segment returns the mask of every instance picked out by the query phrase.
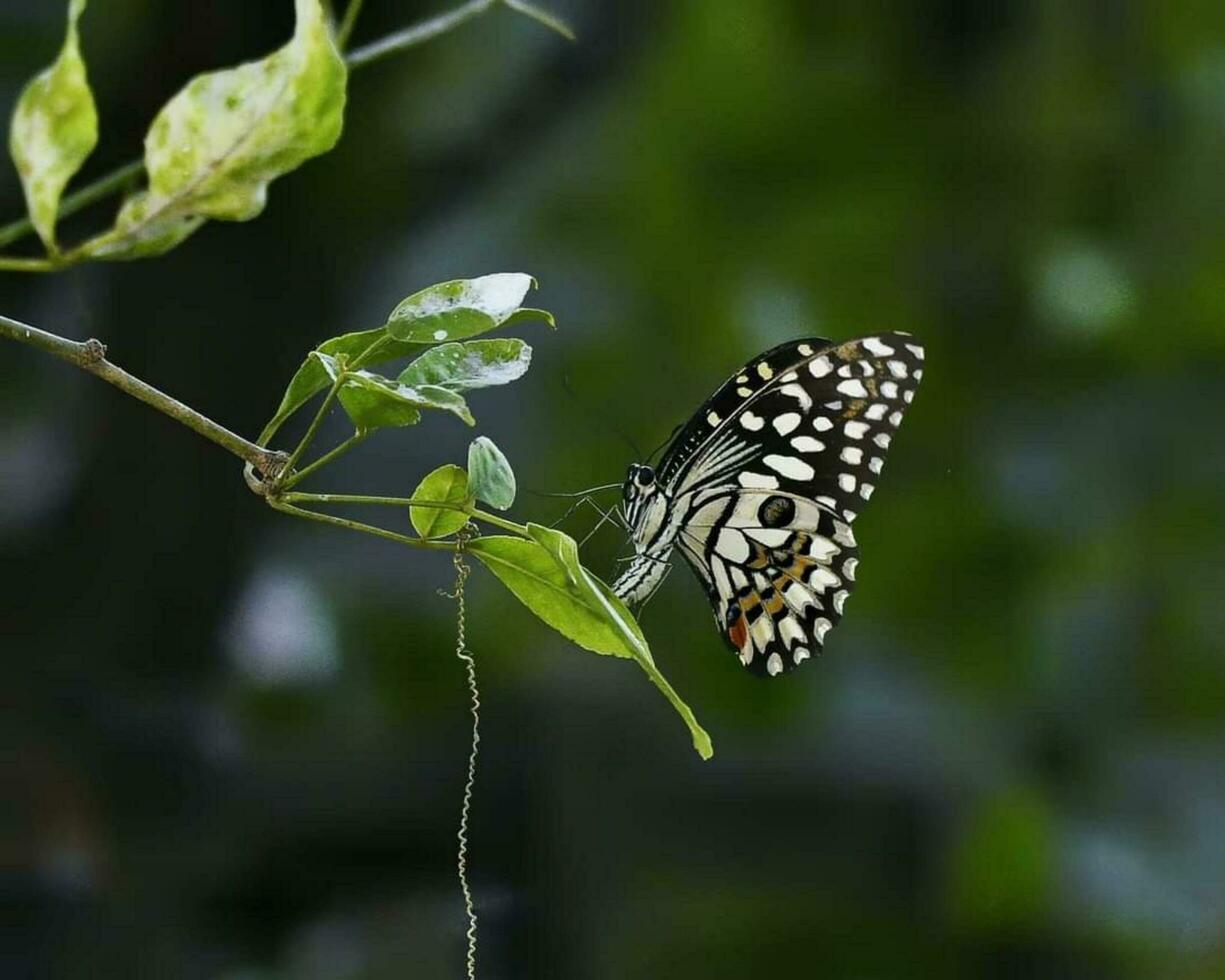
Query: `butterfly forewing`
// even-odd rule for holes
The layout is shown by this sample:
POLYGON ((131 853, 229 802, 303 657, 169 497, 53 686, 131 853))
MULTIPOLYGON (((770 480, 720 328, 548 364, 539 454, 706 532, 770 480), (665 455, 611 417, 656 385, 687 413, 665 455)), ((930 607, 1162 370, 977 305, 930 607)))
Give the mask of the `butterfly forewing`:
POLYGON ((851 525, 873 493, 894 434, 922 376, 923 350, 910 335, 896 332, 832 344, 819 338, 787 343, 758 356, 720 387, 675 437, 659 466, 658 481, 679 520, 677 543, 707 589, 719 629, 745 665, 756 674, 773 675, 787 671, 820 650, 826 634, 838 622, 853 586, 858 554, 851 525))

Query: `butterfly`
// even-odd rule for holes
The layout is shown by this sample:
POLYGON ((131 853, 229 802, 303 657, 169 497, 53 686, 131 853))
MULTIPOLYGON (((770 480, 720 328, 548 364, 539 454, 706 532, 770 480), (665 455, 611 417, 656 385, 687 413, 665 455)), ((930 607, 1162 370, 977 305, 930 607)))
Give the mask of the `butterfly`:
POLYGON ((828 633, 838 624, 854 584, 859 557, 852 524, 876 488, 890 444, 923 376, 924 349, 909 333, 893 332, 837 343, 818 338, 787 342, 754 358, 720 387, 676 433, 657 466, 631 464, 623 488, 622 513, 636 552, 612 590, 630 604, 645 602, 661 584, 677 548, 706 588, 718 630, 746 668, 763 677, 789 672, 821 649, 828 633))

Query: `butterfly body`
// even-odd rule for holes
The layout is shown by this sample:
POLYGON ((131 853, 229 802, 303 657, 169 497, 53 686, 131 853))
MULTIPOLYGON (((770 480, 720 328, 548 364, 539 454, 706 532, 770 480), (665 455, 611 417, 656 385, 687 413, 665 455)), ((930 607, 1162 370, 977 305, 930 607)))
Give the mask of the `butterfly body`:
POLYGON ((893 435, 922 377, 923 349, 907 334, 896 332, 834 344, 817 338, 785 343, 753 359, 719 388, 676 435, 657 467, 631 465, 624 488, 623 510, 637 553, 612 588, 626 602, 645 602, 663 580, 671 554, 678 549, 705 586, 719 631, 747 668, 766 677, 789 671, 821 649, 827 632, 837 624, 854 583, 858 554, 852 526, 862 505, 871 497, 893 435))

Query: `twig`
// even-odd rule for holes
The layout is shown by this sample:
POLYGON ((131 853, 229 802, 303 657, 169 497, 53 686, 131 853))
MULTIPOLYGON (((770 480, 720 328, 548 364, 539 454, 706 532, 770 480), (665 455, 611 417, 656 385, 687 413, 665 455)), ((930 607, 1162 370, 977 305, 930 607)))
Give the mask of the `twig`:
POLYGON ((226 449, 255 468, 266 478, 275 477, 282 472, 288 459, 286 454, 261 447, 245 439, 195 410, 128 373, 107 360, 105 346, 95 338, 78 343, 9 318, 0 314, 0 335, 37 348, 100 378, 226 449))

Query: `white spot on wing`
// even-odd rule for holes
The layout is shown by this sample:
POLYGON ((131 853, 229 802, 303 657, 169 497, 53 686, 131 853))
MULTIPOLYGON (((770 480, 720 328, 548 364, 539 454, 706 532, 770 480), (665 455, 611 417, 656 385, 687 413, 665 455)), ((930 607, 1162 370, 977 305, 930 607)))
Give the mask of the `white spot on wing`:
POLYGON ((810 574, 809 584, 813 591, 823 593, 830 587, 840 585, 841 581, 834 573, 824 566, 815 566, 810 574))
POLYGON ((712 426, 718 426, 721 420, 717 413, 713 411, 708 413, 707 418, 708 423, 712 426))
POLYGON ((812 406, 812 398, 804 388, 796 382, 792 384, 788 384, 779 389, 781 394, 796 398, 800 403, 802 410, 806 411, 812 406))
POLYGON ((747 430, 756 432, 762 429, 765 423, 763 418, 750 411, 745 411, 740 415, 739 420, 741 426, 747 430))
POLYGON ((724 528, 719 531, 715 546, 717 553, 733 564, 741 564, 750 556, 750 549, 747 541, 742 533, 732 528, 724 528))
POLYGON ((797 349, 800 354, 805 357, 810 356, 813 352, 813 348, 807 344, 800 344, 797 349))
POLYGON ((925 356, 924 348, 922 346, 908 343, 905 345, 909 351, 920 361, 924 360, 925 356))
POLYGON ((835 543, 823 535, 818 534, 814 534, 809 542, 808 554, 813 557, 821 561, 826 561, 836 553, 839 549, 835 543))
POLYGON ((848 438, 860 440, 867 431, 869 427, 864 423, 856 421, 847 421, 844 426, 844 431, 848 438))
POLYGON ((866 398, 868 395, 867 391, 861 381, 854 379, 838 383, 836 390, 840 393, 857 398, 866 398))
POLYGON ((840 453, 840 458, 847 463, 854 465, 859 465, 862 461, 862 449, 851 446, 845 446, 840 453))
POLYGON ((771 423, 780 436, 784 436, 793 431, 801 423, 801 417, 799 413, 789 412, 775 417, 771 423))
POLYGON ((815 359, 809 363, 809 371, 814 378, 821 378, 830 373, 833 369, 833 365, 827 356, 822 356, 815 359))
POLYGON ((743 488, 750 489, 762 489, 773 490, 778 488, 779 484, 776 477, 766 474, 760 474, 750 471, 742 471, 738 477, 738 481, 743 488))
POLYGON ((763 361, 758 364, 756 368, 759 377, 764 381, 770 380, 775 374, 768 363, 763 361))
POLYGON ((847 493, 854 492, 856 485, 856 479, 853 474, 843 473, 838 475, 838 483, 841 489, 847 493))
POLYGON ((818 439, 808 436, 798 436, 790 439, 790 445, 799 452, 822 452, 825 448, 825 444, 818 439))
POLYGON ((768 454, 762 459, 766 465, 780 474, 794 480, 806 481, 812 479, 816 471, 807 463, 796 457, 777 454, 768 454))
POLYGON ((783 668, 783 664, 781 658, 777 652, 770 655, 767 661, 767 670, 770 675, 774 676, 782 672, 783 668))
POLYGON ((906 378, 908 373, 905 363, 899 360, 888 360, 887 365, 890 372, 895 378, 902 379, 906 378))
POLYGON ((888 409, 887 405, 883 403, 875 403, 868 407, 864 414, 866 418, 875 421, 883 419, 888 409))
POLYGON ((895 349, 884 344, 878 337, 865 338, 862 342, 862 346, 872 354, 878 356, 888 356, 895 353, 895 349))
POLYGON ((830 419, 824 416, 816 416, 813 421, 813 427, 819 432, 823 432, 832 429, 833 423, 830 419))
POLYGON ((793 533, 785 528, 750 528, 743 532, 746 536, 768 547, 779 547, 785 544, 793 533))

